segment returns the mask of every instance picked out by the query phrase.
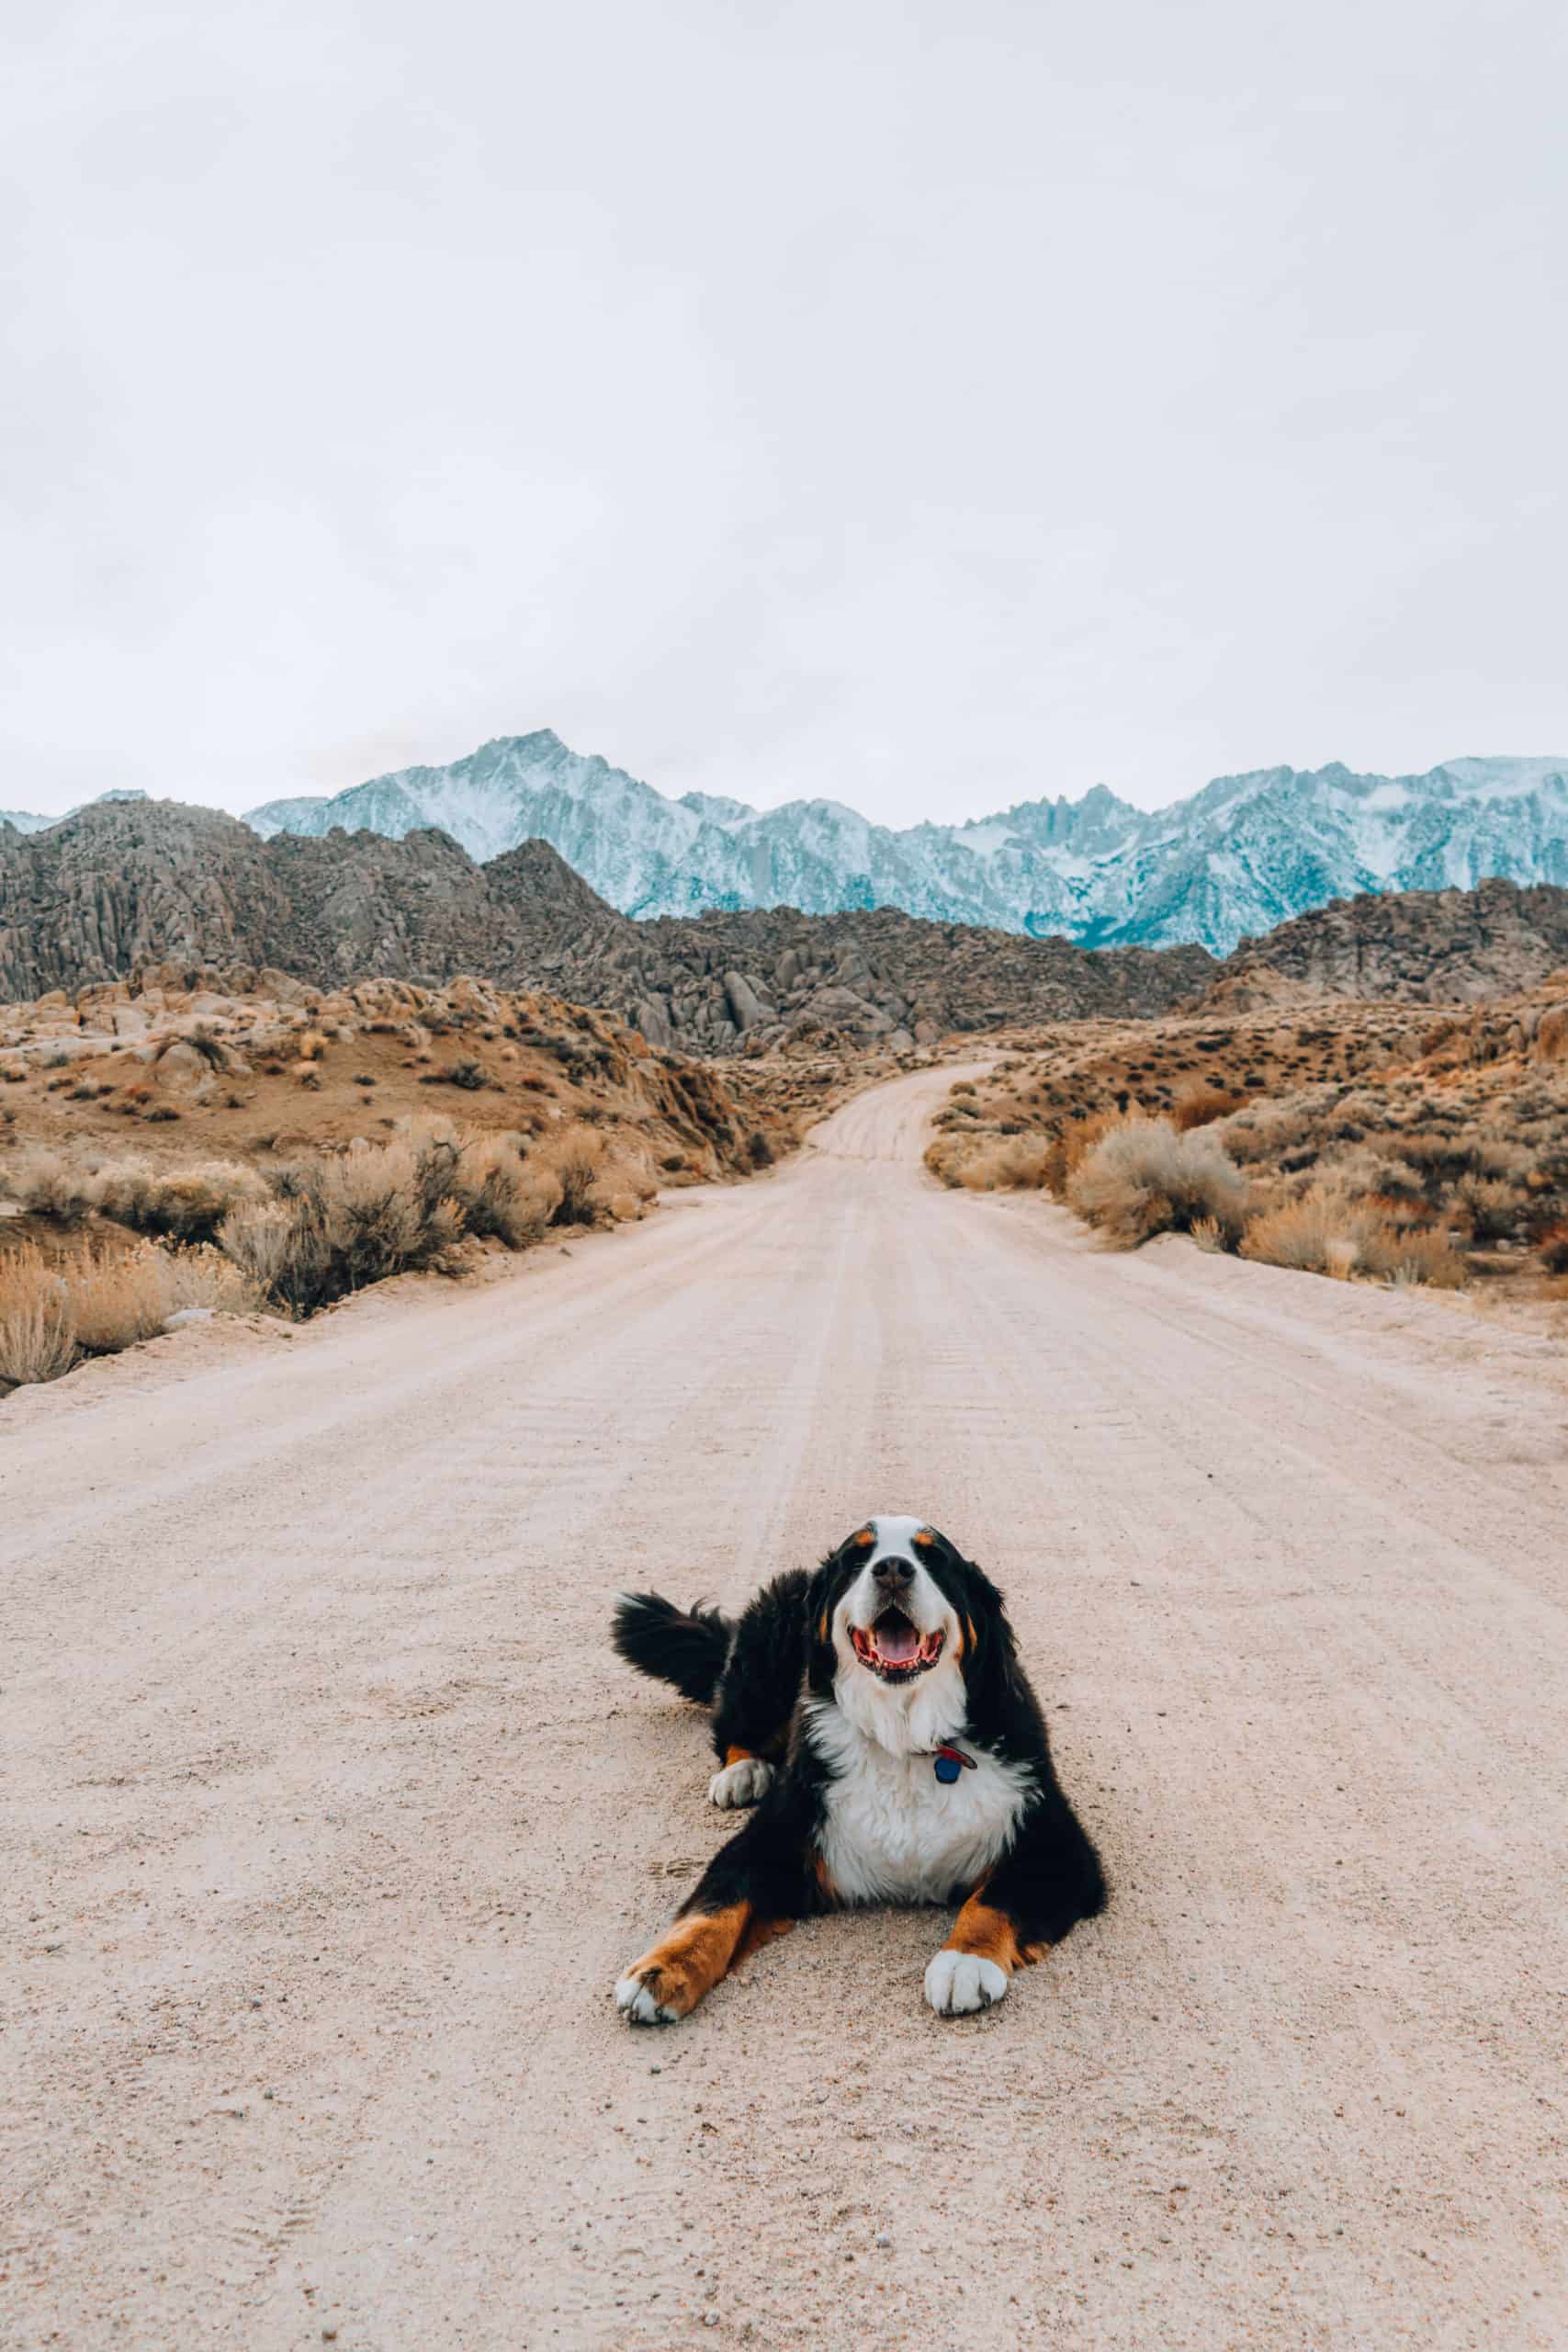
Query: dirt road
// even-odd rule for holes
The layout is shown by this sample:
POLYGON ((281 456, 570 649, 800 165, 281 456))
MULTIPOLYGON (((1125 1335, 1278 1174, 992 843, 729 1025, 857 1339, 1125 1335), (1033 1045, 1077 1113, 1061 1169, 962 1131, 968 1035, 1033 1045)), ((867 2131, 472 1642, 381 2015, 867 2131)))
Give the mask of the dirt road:
POLYGON ((952 1072, 901 1081, 840 1112, 802 1162, 762 1185, 700 1198, 472 1295, 359 1306, 255 1358, 73 1405, 64 1391, 0 1413, 0 1625, 6 1768, 4 2346, 500 2352, 516 2347, 1193 2347, 1559 2346, 1564 2341, 1562 1792, 1568 1741, 1568 1399, 1560 1360, 1451 1305, 1203 1259, 1184 1241, 1111 1260, 1049 1207, 941 1196, 917 1167, 922 1120, 952 1072), (940 2022, 920 1999, 945 1915, 863 1915, 811 1924, 761 1953, 688 2024, 655 2036, 617 2023, 610 1989, 721 1836, 700 1722, 615 1664, 604 1643, 610 1594, 642 1581, 730 1602, 876 1510, 929 1515, 1007 1588, 1071 1788, 1113 1874, 1113 1907, 981 2018, 940 2022))

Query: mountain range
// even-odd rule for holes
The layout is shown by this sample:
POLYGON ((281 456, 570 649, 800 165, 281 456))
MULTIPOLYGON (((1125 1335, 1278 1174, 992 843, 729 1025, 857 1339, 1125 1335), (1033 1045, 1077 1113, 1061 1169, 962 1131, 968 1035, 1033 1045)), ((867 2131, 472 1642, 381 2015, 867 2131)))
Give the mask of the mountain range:
POLYGON ((699 1054, 749 1053, 817 1037, 885 1040, 897 1050, 949 1034, 1093 1015, 1149 1016, 1218 992, 1245 1002, 1315 990, 1442 1003, 1526 987, 1568 958, 1568 889, 1489 880, 1475 890, 1366 895, 1303 915, 1218 964, 1201 944, 1088 949, 1066 940, 918 919, 892 907, 810 915, 787 907, 632 921, 598 897, 547 842, 531 839, 479 865, 443 831, 420 829, 397 841, 366 831, 266 838, 222 812, 119 795, 26 834, 0 821, 0 1000, 18 1002, 163 966, 279 970, 325 989, 378 976, 440 984, 465 973, 618 1012, 657 1046, 699 1054))
POLYGON ((548 729, 495 741, 447 767, 411 767, 326 797, 272 801, 248 813, 257 831, 322 835, 337 825, 396 837, 435 825, 483 861, 532 836, 546 840, 614 908, 637 918, 787 905, 813 914, 891 905, 928 920, 1068 938, 1082 945, 1203 944, 1216 956, 1310 908, 1364 892, 1472 887, 1491 875, 1523 883, 1568 883, 1568 759, 1496 757, 1450 761, 1421 775, 1359 775, 1337 763, 1310 772, 1280 766, 1218 779, 1192 797, 1154 812, 1134 808, 1101 785, 1077 800, 1039 799, 961 825, 877 826, 834 800, 804 799, 766 810, 704 793, 671 799, 600 758, 578 755, 548 729))
MULTIPOLYGON (((337 828, 395 839, 434 827, 483 864, 531 839, 547 841, 611 908, 637 919, 788 906, 815 915, 891 906, 930 921, 1069 939, 1081 946, 1202 944, 1216 955, 1334 899, 1392 891, 1469 888, 1494 875, 1522 884, 1568 884, 1568 760, 1512 757, 1453 760, 1420 775, 1359 775, 1336 763, 1312 772, 1280 766, 1218 779, 1195 795, 1156 811, 1139 810, 1100 786, 1077 801, 1042 799, 959 825, 877 826, 836 801, 810 798, 760 811, 739 800, 694 792, 673 800, 598 757, 581 756, 547 729, 497 740, 446 767, 410 767, 327 797, 274 800, 252 810, 245 820, 259 835, 323 838, 337 828)), ((0 818, 25 834, 47 830, 52 820, 18 811, 0 818)))

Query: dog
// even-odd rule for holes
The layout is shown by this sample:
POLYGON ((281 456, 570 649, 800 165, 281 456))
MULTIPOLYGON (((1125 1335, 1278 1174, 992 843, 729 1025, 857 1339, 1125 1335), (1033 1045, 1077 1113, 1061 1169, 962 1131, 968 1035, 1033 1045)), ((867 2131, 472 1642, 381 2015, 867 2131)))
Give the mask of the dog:
POLYGON ((860 1904, 962 1905, 949 1938, 924 1972, 925 2000, 943 2018, 986 2009, 1006 1996, 1011 1976, 1104 1908, 1108 1892, 1099 1856, 1057 1781, 1042 1713, 1020 1661, 1000 1592, 944 1535, 917 1518, 882 1515, 863 1522, 812 1572, 788 1571, 761 1589, 737 1623, 705 1607, 682 1611, 656 1593, 620 1596, 611 1638, 625 1661, 712 1709, 717 1764, 707 1792, 719 1808, 757 1808, 711 1862, 667 1932, 626 1971, 615 1989, 618 2010, 633 2025, 668 2025, 684 2017, 742 1959, 804 1917, 860 1904))

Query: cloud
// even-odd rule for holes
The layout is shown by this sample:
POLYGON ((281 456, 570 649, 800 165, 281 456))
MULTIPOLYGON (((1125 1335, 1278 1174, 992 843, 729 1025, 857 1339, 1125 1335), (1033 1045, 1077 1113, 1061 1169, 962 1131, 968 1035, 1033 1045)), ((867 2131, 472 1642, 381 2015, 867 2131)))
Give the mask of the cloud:
POLYGON ((1323 9, 1298 25, 1246 8, 1037 9, 803 6, 769 21, 709 6, 517 11, 477 5, 212 8, 41 11, 10 43, 4 121, 14 206, 1 622, 6 803, 50 808, 124 783, 240 807, 545 724, 675 793, 694 786, 764 802, 820 791, 890 821, 957 816, 1102 779, 1153 804, 1222 771, 1283 759, 1419 767, 1455 752, 1568 748, 1568 693, 1559 656, 1559 393, 1568 337, 1556 277, 1568 199, 1553 117, 1563 28, 1550 7, 1323 9))

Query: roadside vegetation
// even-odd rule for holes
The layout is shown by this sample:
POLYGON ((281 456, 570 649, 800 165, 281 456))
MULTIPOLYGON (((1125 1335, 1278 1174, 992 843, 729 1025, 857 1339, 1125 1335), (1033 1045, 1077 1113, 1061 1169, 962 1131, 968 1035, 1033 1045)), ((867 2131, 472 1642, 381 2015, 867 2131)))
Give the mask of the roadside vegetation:
POLYGON ((1452 1013, 1316 1001, 1299 1012, 1077 1025, 1025 1039, 984 1081, 954 1087, 926 1159, 942 1182, 973 1190, 1039 1190, 1066 1204, 1115 1248, 1134 1248, 1161 1231, 1190 1231, 1201 1247, 1336 1278, 1452 1287, 1514 1274, 1551 1286, 1568 1272, 1568 973, 1522 998, 1452 1013))
POLYGON ((750 1177, 787 1155, 840 1070, 816 1070, 797 1057, 773 1077, 749 1067, 732 1086, 705 1064, 657 1050, 615 1019, 547 997, 459 979, 440 989, 385 979, 327 994, 273 972, 197 972, 160 967, 122 981, 0 1011, 0 1393, 155 1335, 185 1306, 303 1318, 374 1283, 407 1272, 462 1274, 485 1250, 525 1250, 553 1235, 639 1219, 662 1188, 750 1177))

